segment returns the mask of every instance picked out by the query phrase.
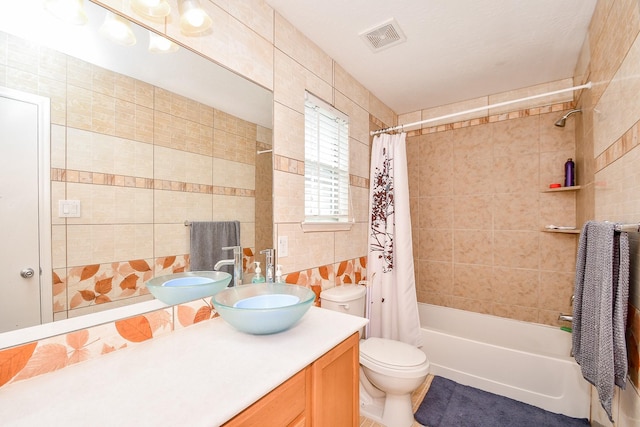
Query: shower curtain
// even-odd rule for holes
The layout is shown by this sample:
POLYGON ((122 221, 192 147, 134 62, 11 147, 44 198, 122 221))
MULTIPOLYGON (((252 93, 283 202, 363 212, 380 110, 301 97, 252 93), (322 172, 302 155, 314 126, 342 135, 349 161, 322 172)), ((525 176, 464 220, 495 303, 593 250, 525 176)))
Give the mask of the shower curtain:
POLYGON ((416 346, 420 345, 420 329, 417 304, 412 243, 406 148, 406 133, 392 135, 381 134, 374 137, 371 158, 369 213, 369 246, 367 270, 367 277, 369 284, 369 336, 386 338, 400 341, 416 346))

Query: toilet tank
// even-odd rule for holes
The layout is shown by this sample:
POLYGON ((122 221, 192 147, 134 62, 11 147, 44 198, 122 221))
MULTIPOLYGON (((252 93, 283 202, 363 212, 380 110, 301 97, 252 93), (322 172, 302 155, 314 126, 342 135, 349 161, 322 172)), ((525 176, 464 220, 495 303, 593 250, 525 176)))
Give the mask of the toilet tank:
POLYGON ((336 311, 361 317, 365 317, 366 286, 361 285, 352 284, 338 286, 325 290, 320 293, 320 303, 321 307, 336 311))

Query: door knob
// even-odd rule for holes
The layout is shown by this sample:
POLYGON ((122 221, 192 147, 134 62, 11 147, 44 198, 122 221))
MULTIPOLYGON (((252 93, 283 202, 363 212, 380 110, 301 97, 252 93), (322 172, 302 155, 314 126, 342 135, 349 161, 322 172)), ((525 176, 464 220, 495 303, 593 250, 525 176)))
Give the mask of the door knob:
POLYGON ((21 271, 20 274, 23 278, 29 278, 33 277, 35 272, 34 271, 32 268, 26 268, 21 271))

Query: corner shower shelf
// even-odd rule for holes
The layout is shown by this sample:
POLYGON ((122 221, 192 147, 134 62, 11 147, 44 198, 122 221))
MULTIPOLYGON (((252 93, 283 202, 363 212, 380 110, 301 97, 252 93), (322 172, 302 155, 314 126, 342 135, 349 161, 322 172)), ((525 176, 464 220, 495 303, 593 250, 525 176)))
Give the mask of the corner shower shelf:
POLYGON ((545 229, 547 228, 540 230, 544 232, 554 233, 573 234, 580 234, 581 231, 577 229, 572 229, 568 230, 564 229, 545 229))
MULTIPOLYGON (((540 231, 552 233, 573 234, 580 234, 581 230, 577 229, 552 229, 544 228, 540 231)), ((572 186, 568 187, 549 188, 541 192, 546 193, 562 192, 569 191, 575 191, 580 190, 581 186, 572 186)))
POLYGON ((543 191, 541 192, 548 193, 555 192, 572 191, 576 191, 582 188, 580 187, 582 186, 569 186, 571 187, 566 187, 550 188, 543 191))

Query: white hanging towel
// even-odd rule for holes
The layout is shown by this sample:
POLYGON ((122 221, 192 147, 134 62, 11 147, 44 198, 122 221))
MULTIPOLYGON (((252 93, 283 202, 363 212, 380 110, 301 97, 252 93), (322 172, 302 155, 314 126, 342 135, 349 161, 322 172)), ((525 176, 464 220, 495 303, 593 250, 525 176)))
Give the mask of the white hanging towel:
POLYGON ((370 336, 397 340, 416 346, 420 346, 420 326, 418 314, 409 204, 409 194, 406 149, 406 133, 393 135, 383 134, 375 136, 373 141, 370 178, 369 225, 369 248, 367 270, 367 279, 371 287, 370 324, 370 336))

